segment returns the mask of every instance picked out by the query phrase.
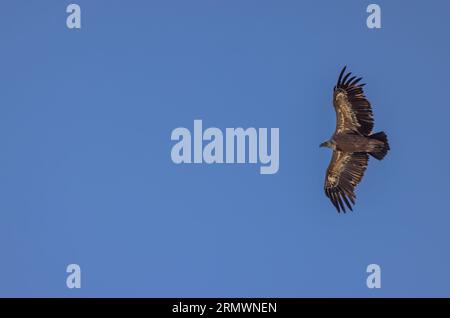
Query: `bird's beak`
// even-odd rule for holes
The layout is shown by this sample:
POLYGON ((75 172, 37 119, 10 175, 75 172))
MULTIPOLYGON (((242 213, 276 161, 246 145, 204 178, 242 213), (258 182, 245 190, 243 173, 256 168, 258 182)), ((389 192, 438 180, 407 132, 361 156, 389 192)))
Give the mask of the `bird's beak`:
POLYGON ((319 147, 326 147, 326 142, 322 142, 324 143, 321 143, 319 147))

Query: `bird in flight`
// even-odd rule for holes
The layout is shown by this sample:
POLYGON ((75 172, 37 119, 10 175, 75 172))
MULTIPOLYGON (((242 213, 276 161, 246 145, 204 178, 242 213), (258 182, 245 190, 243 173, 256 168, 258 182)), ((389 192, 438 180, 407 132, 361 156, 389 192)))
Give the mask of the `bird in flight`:
POLYGON ((319 146, 333 149, 333 155, 326 173, 324 188, 326 195, 339 212, 346 212, 346 207, 351 210, 356 201, 355 188, 361 180, 367 167, 369 155, 381 161, 390 149, 385 132, 372 133, 374 122, 371 105, 365 96, 363 90, 364 84, 359 84, 362 78, 354 76, 350 77, 352 73, 346 73, 346 67, 343 67, 333 93, 333 104, 336 114, 336 129, 330 140, 324 142, 319 146))

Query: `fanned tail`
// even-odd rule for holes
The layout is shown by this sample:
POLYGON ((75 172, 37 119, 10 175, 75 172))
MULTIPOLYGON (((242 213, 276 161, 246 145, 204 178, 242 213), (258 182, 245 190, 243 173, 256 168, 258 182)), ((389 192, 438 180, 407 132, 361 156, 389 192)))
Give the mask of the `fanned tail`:
POLYGON ((370 152, 370 155, 379 160, 382 160, 390 149, 388 141, 387 136, 382 130, 381 132, 375 133, 369 136, 370 138, 383 142, 383 146, 378 149, 374 152, 370 152))

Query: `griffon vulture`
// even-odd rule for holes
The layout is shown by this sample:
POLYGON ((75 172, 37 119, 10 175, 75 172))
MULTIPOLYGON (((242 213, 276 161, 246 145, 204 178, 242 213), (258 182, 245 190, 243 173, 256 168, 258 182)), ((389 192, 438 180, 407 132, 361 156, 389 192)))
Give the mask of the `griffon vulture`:
POLYGON ((384 132, 372 133, 374 122, 371 106, 364 94, 363 89, 364 84, 359 84, 362 78, 350 77, 351 73, 344 74, 347 67, 343 67, 333 93, 333 103, 336 114, 336 128, 332 138, 319 146, 333 149, 332 158, 326 173, 324 189, 326 195, 339 212, 346 212, 345 205, 351 210, 356 198, 355 188, 361 180, 366 169, 370 155, 379 160, 383 159, 390 148, 388 143, 387 136, 384 132))

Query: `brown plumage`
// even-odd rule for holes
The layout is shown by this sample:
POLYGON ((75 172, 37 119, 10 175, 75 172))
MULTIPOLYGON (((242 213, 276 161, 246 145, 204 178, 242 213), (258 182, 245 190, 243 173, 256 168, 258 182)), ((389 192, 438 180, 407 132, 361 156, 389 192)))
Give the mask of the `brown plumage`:
POLYGON ((338 211, 346 212, 346 205, 351 211, 356 199, 355 189, 362 178, 366 169, 370 155, 381 161, 390 149, 386 134, 382 132, 372 134, 374 123, 373 115, 370 102, 366 98, 363 91, 364 84, 359 84, 362 78, 350 77, 351 73, 345 74, 346 67, 344 67, 339 76, 333 95, 333 103, 336 113, 336 129, 331 139, 321 144, 321 147, 328 147, 333 149, 333 155, 326 173, 324 189, 326 194, 338 211))

